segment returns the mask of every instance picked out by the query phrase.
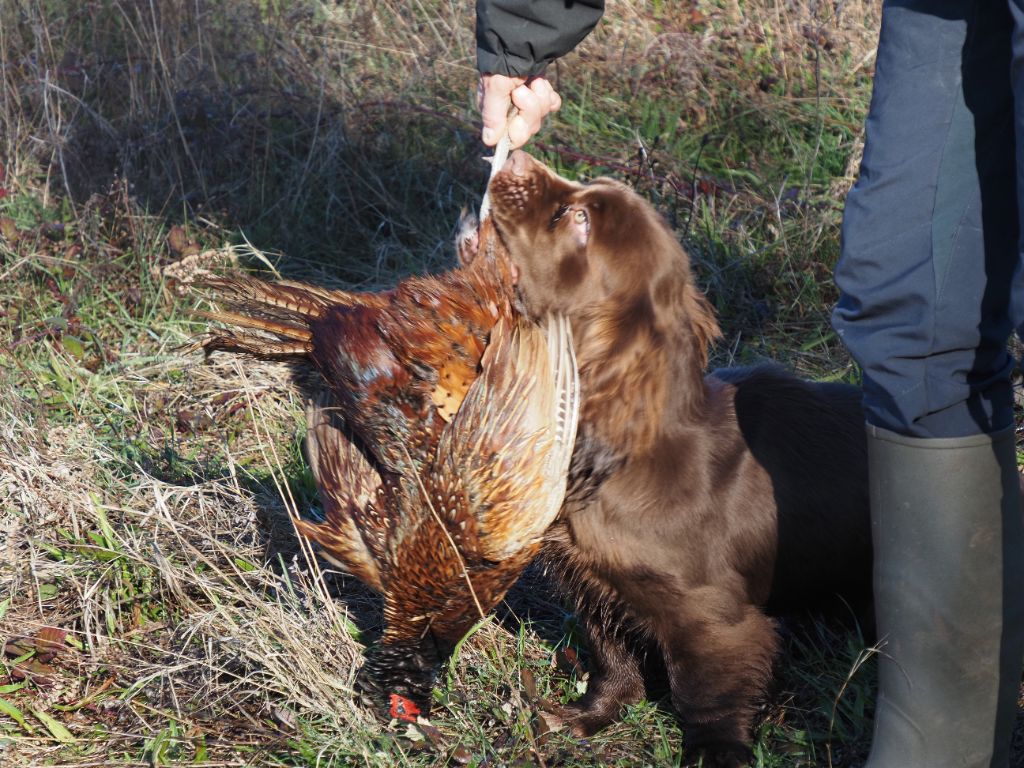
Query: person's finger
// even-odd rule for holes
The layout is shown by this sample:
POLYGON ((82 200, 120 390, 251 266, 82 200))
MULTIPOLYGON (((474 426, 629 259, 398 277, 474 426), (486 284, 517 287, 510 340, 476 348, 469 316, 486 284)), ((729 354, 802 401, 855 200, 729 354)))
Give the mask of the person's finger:
POLYGON ((535 78, 528 83, 529 87, 538 97, 542 105, 544 105, 548 112, 557 111, 561 105, 561 99, 548 80, 541 78, 535 78))
POLYGON ((532 130, 530 125, 525 118, 520 114, 516 114, 508 123, 508 132, 510 147, 514 149, 523 146, 532 136, 536 131, 535 127, 532 130))
POLYGON ((478 104, 480 108, 483 126, 481 139, 485 145, 491 146, 495 145, 506 130, 506 123, 509 107, 512 101, 511 97, 512 91, 524 82, 525 78, 512 78, 502 75, 486 74, 481 76, 478 89, 478 104))
POLYGON ((556 91, 552 90, 551 96, 552 98, 552 102, 551 111, 554 112, 558 111, 561 107, 562 103, 562 98, 556 91))
POLYGON ((529 133, 526 139, 539 131, 543 118, 549 112, 549 105, 544 101, 527 85, 523 85, 516 88, 512 94, 512 101, 519 111, 519 115, 528 127, 529 133))

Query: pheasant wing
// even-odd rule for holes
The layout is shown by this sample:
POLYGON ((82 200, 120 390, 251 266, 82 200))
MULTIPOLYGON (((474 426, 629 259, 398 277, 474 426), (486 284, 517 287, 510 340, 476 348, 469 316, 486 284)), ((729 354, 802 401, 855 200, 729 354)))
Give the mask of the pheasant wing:
POLYGON ((388 529, 380 508, 384 501, 381 477, 357 446, 348 438, 330 396, 325 393, 307 406, 307 454, 320 494, 326 518, 321 524, 301 520, 296 523, 299 532, 320 545, 326 558, 380 592, 384 588, 378 564, 388 529))
POLYGON ((481 361, 482 370, 441 440, 427 490, 468 561, 475 557, 498 563, 537 545, 561 507, 579 414, 579 380, 568 319, 549 316, 546 330, 524 320, 500 320, 495 326, 487 349, 481 361))

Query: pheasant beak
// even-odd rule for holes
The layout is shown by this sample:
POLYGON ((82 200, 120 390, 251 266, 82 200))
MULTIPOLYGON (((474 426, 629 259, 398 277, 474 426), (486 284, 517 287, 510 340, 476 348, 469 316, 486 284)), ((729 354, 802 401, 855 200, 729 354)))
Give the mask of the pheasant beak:
POLYGON ((517 285, 519 278, 519 270, 516 264, 513 261, 511 264, 511 276, 513 285, 517 285))

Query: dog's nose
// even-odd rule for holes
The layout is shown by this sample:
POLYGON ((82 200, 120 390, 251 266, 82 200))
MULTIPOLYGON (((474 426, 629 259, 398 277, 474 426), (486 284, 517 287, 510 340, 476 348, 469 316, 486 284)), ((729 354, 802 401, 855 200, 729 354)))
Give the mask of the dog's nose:
POLYGON ((517 149, 510 154, 502 170, 507 170, 517 176, 525 176, 530 157, 526 152, 517 149))

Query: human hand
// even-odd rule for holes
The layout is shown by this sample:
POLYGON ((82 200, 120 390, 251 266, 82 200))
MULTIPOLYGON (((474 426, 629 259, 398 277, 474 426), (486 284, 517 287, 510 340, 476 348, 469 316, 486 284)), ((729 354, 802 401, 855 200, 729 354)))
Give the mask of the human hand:
POLYGON ((518 148, 527 142, 541 127, 544 117, 560 108, 561 98, 544 77, 512 77, 495 74, 481 74, 477 95, 483 123, 482 140, 485 145, 494 147, 507 130, 512 148, 518 148), (518 110, 518 114, 508 120, 509 105, 514 105, 518 110))

